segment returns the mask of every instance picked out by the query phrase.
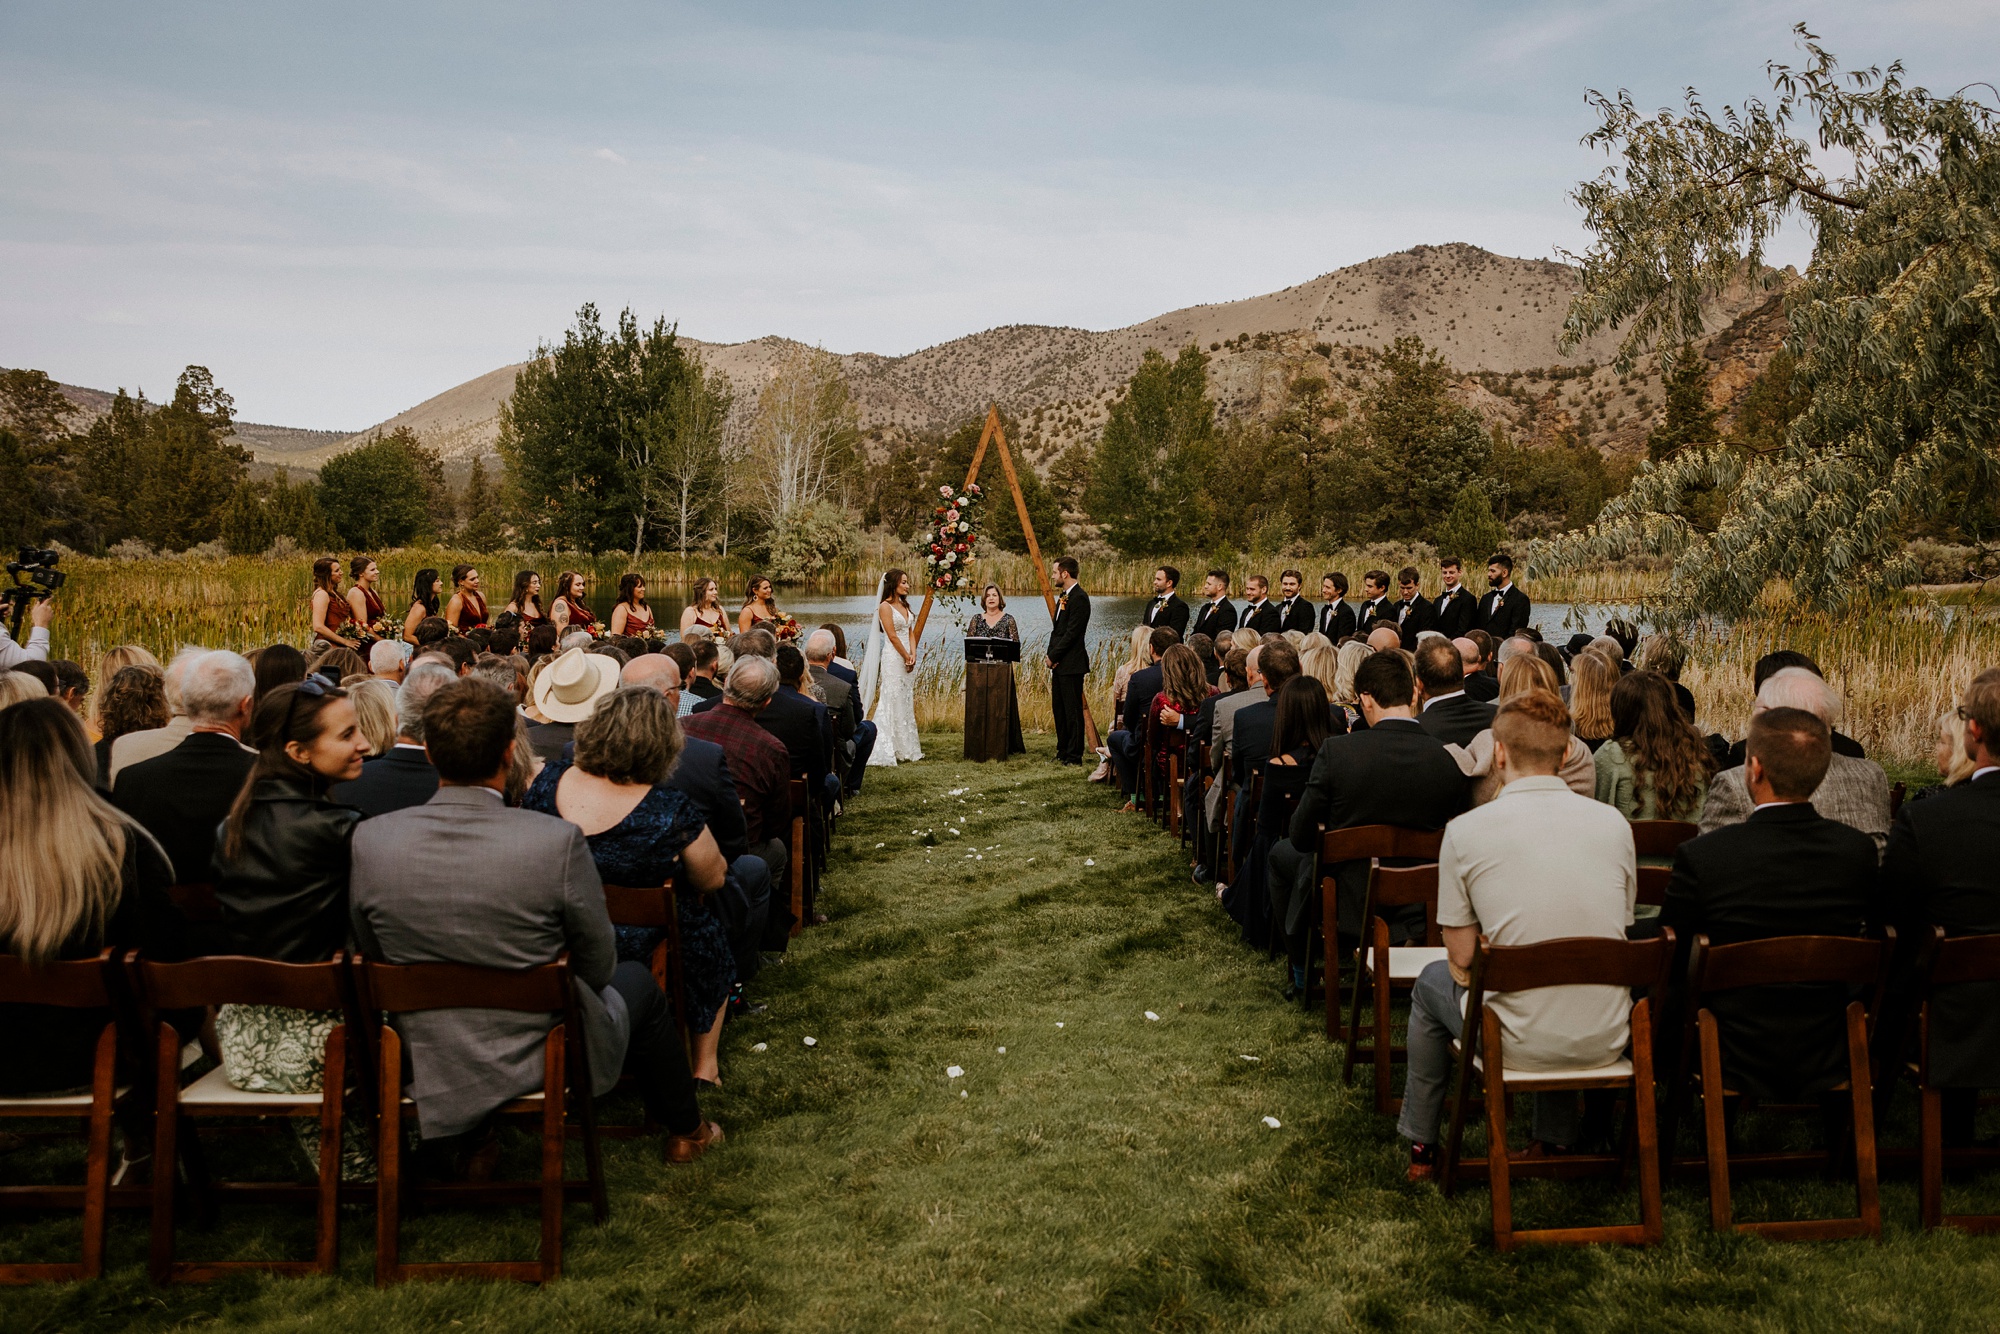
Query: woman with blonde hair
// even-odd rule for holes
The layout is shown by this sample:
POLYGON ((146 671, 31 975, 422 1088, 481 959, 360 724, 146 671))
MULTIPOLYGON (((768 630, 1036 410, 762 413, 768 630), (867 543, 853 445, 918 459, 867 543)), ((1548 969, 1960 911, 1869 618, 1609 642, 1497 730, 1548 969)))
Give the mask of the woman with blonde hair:
POLYGON ((1332 642, 1323 634, 1318 631, 1305 633, 1298 647, 1301 656, 1317 649, 1329 649, 1333 647, 1332 642))
POLYGON ((1118 666, 1115 673, 1112 694, 1112 712, 1115 717, 1121 710, 1126 697, 1129 680, 1133 674, 1151 665, 1150 639, 1153 627, 1142 624, 1134 627, 1129 640, 1130 646, 1127 660, 1118 666))
MULTIPOLYGON (((152 838, 93 790, 94 763, 87 734, 76 715, 57 700, 42 697, 0 711, 0 951, 33 962, 94 958, 102 949, 144 949, 150 957, 167 960, 186 957, 183 920, 165 893, 175 879, 170 861, 152 838)), ((9 1039, 7 1059, 0 1063, 0 1096, 27 1096, 88 1087, 92 1082, 96 1042, 111 1013, 38 1005, 6 1005, 0 1011, 9 1039)))
POLYGON ((1612 692, 1622 674, 1618 664, 1607 654, 1593 648, 1577 656, 1572 665, 1573 679, 1569 701, 1575 733, 1593 753, 1612 736, 1615 729, 1611 704, 1612 692))
MULTIPOLYGON (((1458 763, 1462 772, 1474 780, 1471 789, 1471 805, 1481 805, 1496 798, 1502 785, 1493 768, 1493 734, 1490 727, 1476 734, 1466 746, 1447 745, 1446 749, 1458 763)), ((1553 669, 1537 657, 1523 654, 1501 665, 1497 705, 1518 697, 1544 691, 1560 702, 1553 669)), ((1596 773, 1592 750, 1572 734, 1558 776, 1577 794, 1596 798, 1596 773)))
POLYGON ((101 656, 95 678, 98 688, 92 696, 86 724, 94 738, 101 738, 103 730, 103 703, 106 691, 119 672, 129 666, 149 666, 156 672, 163 672, 162 665, 151 651, 139 645, 123 645, 108 650, 101 656))
POLYGON ((368 675, 357 675, 344 678, 340 686, 346 690, 362 734, 368 741, 373 755, 385 755, 394 747, 396 735, 396 689, 390 682, 368 675))
POLYGON ((1363 641, 1351 640, 1340 645, 1335 651, 1336 667, 1332 683, 1328 688, 1331 703, 1342 710, 1347 719, 1350 729, 1365 723, 1360 712, 1354 682, 1360 666, 1373 653, 1363 641))
POLYGON ((0 710, 34 699, 46 698, 49 692, 40 679, 29 672, 11 671, 0 672, 0 710))
POLYGON ((1242 650, 1246 653, 1256 648, 1262 641, 1262 637, 1255 631, 1243 626, 1239 626, 1231 632, 1231 641, 1234 647, 1242 650))
POLYGON ((1964 783, 1971 778, 1977 766, 1967 755, 1964 746, 1964 720, 1955 706, 1946 710, 1938 719, 1938 734, 1934 755, 1942 782, 1917 791, 1909 800, 1920 800, 1964 783))

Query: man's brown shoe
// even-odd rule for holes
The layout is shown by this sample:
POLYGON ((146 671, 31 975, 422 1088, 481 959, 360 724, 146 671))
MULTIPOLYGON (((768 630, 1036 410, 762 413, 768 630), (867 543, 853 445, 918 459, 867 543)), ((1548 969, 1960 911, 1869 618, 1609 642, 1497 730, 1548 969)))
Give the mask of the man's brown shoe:
POLYGON ((704 1121, 697 1131, 683 1135, 673 1135, 668 1138, 666 1146, 666 1161, 676 1164, 689 1164, 694 1162, 711 1147, 722 1143, 725 1137, 722 1128, 714 1121, 704 1121))

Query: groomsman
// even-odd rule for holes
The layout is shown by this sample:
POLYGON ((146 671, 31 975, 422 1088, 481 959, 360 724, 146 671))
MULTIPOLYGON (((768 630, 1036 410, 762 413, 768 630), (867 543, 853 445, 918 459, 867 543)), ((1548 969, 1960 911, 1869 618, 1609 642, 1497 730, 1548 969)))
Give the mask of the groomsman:
POLYGON ((1459 639, 1475 626, 1478 600, 1462 583, 1462 564, 1457 556, 1446 556, 1441 563, 1443 590, 1433 604, 1436 630, 1450 638, 1459 639))
POLYGON ((1356 633, 1365 636, 1382 620, 1394 621, 1394 614, 1388 595, 1389 576, 1384 570, 1370 570, 1364 574, 1363 596, 1357 619, 1356 633))
POLYGON ((1187 603, 1178 596, 1177 589, 1180 573, 1176 567, 1164 566, 1157 568, 1154 575, 1154 599, 1149 605, 1144 617, 1144 623, 1153 628, 1169 628, 1185 639, 1190 612, 1187 603))
POLYGON ((1246 578, 1247 601, 1240 622, 1242 626, 1259 634, 1278 633, 1281 628, 1281 618, 1277 608, 1268 598, 1269 585, 1266 576, 1252 575, 1246 578))
POLYGON ((1316 630, 1337 646, 1341 640, 1355 632, 1357 622, 1355 614, 1345 601, 1349 588, 1349 580, 1343 572, 1332 572, 1323 576, 1322 583, 1323 606, 1318 611, 1316 630))
POLYGON ((1413 566, 1406 566, 1397 574, 1401 599, 1394 607, 1395 618, 1405 649, 1414 651, 1418 636, 1422 631, 1435 629, 1435 613, 1431 603, 1420 595, 1420 572, 1413 566))
POLYGON ((1280 587, 1281 599, 1278 608, 1280 633, 1296 630, 1302 634, 1311 632, 1314 627, 1314 610, 1311 604, 1302 597, 1303 577, 1299 570, 1289 569, 1281 573, 1280 587))
POLYGON ((1492 591, 1481 599, 1476 627, 1491 635, 1496 642, 1502 642, 1528 626, 1531 609, 1530 598, 1511 583, 1512 558, 1502 551, 1493 555, 1488 562, 1489 584, 1492 591))
POLYGON ((1090 600, 1078 583, 1078 561, 1066 556, 1055 561, 1055 581, 1059 590, 1047 652, 1047 662, 1052 674, 1051 693, 1057 736, 1057 762, 1068 765, 1080 765, 1084 749, 1084 681, 1090 667, 1086 643, 1090 614, 1090 600))
POLYGON ((1226 571, 1212 568, 1206 575, 1203 592, 1205 601, 1195 619, 1193 634, 1205 634, 1218 642, 1218 659, 1227 656, 1220 643, 1223 634, 1234 629, 1238 622, 1238 612, 1228 598, 1229 577, 1226 571))

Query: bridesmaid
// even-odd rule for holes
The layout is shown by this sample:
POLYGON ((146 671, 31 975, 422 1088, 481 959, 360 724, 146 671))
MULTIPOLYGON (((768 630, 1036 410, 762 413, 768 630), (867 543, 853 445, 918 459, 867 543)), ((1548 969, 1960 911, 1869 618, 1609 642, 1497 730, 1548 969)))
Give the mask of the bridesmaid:
POLYGON ((750 577, 746 589, 746 601, 738 617, 738 633, 745 632, 760 625, 774 625, 781 619, 774 603, 773 585, 767 577, 758 575, 750 577))
POLYGON ((539 574, 532 570, 522 570, 515 576, 511 598, 504 610, 513 613, 520 618, 523 638, 546 618, 541 603, 542 582, 539 574))
POLYGON ((406 614, 402 636, 405 642, 414 645, 418 642, 415 636, 416 628, 423 620, 439 615, 441 595, 439 570, 432 568, 426 568, 419 571, 414 578, 411 604, 406 614))
POLYGON ((641 636, 654 628, 654 613, 646 601, 644 577, 637 573, 626 573, 620 580, 617 600, 612 609, 609 625, 609 633, 614 636, 641 636))
POLYGON ((585 603, 585 584, 583 575, 573 571, 565 571, 558 574, 556 599, 551 609, 551 619, 561 632, 565 634, 572 630, 581 629, 595 633, 596 623, 594 614, 585 603))
POLYGON ((323 641, 325 646, 344 645, 352 648, 355 641, 353 635, 344 628, 354 617, 348 602, 339 595, 340 572, 338 560, 326 556, 315 561, 312 567, 313 589, 310 601, 311 630, 315 641, 323 641))
POLYGON ((691 591, 689 604, 682 613, 680 627, 683 637, 692 629, 701 628, 717 639, 722 638, 725 615, 721 607, 718 582, 711 577, 700 577, 695 581, 691 591))
POLYGON ((443 613, 444 619, 453 630, 461 635, 487 624, 487 603, 479 590, 480 578, 476 567, 465 563, 453 567, 452 580, 455 590, 443 613))
POLYGON ((375 639, 373 627, 385 617, 385 608, 377 591, 380 579, 379 567, 375 561, 364 556, 357 556, 349 563, 352 582, 345 599, 357 625, 361 628, 364 643, 375 639))

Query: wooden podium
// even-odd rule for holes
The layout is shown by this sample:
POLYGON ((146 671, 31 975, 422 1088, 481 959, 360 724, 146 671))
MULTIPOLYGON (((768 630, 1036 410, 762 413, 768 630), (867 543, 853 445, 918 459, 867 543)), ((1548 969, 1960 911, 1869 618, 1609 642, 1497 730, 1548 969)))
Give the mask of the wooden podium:
POLYGON ((1012 754, 1025 752, 1016 691, 1015 664, 1004 662, 967 662, 966 669, 964 739, 964 758, 969 761, 1005 760, 1012 754))

